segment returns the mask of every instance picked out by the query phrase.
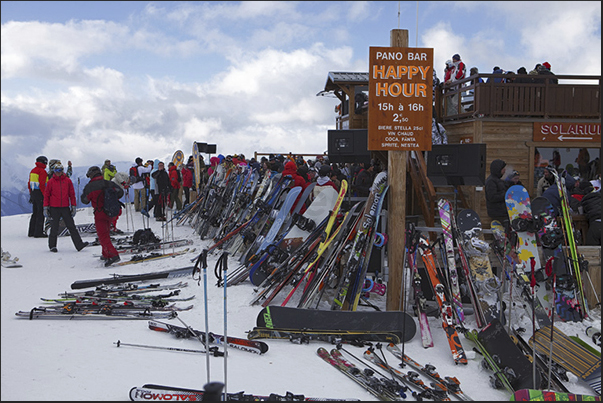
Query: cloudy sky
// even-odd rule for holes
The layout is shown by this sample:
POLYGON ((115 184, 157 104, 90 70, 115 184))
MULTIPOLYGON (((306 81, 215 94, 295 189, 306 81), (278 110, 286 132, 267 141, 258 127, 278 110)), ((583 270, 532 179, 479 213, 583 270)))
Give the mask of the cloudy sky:
POLYGON ((477 66, 481 72, 491 72, 494 64, 515 72, 521 65, 530 70, 537 63, 548 61, 556 74, 601 75, 601 2, 292 2, 146 2, 142 1, 62 2, 1 1, 1 143, 2 165, 32 167, 37 155, 73 161, 75 166, 101 164, 107 157, 114 161, 133 161, 138 155, 145 159, 170 157, 179 148, 189 156, 193 141, 215 143, 222 154, 266 152, 321 153, 327 150, 327 130, 334 129, 336 98, 315 95, 323 89, 329 71, 367 72, 370 46, 389 46, 391 29, 408 29, 410 46, 433 48, 435 70, 442 79, 444 62, 458 52, 468 67, 477 66))

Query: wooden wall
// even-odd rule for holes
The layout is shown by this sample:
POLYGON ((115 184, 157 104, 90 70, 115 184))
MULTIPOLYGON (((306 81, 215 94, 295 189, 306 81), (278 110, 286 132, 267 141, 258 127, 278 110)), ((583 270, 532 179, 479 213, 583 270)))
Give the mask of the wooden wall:
MULTIPOLYGON (((506 162, 507 169, 517 170, 524 185, 530 192, 530 187, 528 181, 531 174, 530 165, 530 145, 533 134, 533 122, 514 122, 497 119, 492 121, 484 120, 470 120, 459 123, 447 124, 446 129, 448 136, 448 142, 452 144, 464 142, 486 143, 486 169, 485 180, 490 174, 490 165, 493 160, 500 159, 506 162)), ((463 191, 470 205, 480 216, 484 228, 489 228, 491 219, 487 215, 485 196, 483 188, 471 186, 462 186, 463 191)))

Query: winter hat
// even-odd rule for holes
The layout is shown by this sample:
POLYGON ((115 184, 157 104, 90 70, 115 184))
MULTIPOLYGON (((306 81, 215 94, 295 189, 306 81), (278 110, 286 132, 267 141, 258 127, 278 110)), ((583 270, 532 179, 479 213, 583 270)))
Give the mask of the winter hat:
POLYGON ((448 67, 452 66, 453 64, 452 60, 448 59, 450 60, 448 60, 445 62, 448 67))
POLYGON ((138 164, 142 164, 143 161, 141 157, 137 157, 135 160, 136 163, 138 164))
POLYGON ((461 59, 461 58, 459 54, 454 54, 452 58, 453 61, 457 61, 461 59))
POLYGON ((38 162, 42 163, 46 165, 48 162, 48 161, 47 157, 43 156, 39 156, 38 158, 37 156, 36 162, 38 162))
POLYGON ((541 65, 547 68, 549 70, 551 70, 551 66, 550 63, 546 62, 545 62, 541 65))
POLYGON ((94 177, 102 175, 100 168, 97 166, 91 166, 88 170, 86 176, 89 178, 94 178, 94 177))
POLYGON ((330 166, 325 164, 326 165, 322 165, 319 170, 319 176, 324 177, 322 176, 327 176, 330 172, 331 171, 331 167, 330 166))

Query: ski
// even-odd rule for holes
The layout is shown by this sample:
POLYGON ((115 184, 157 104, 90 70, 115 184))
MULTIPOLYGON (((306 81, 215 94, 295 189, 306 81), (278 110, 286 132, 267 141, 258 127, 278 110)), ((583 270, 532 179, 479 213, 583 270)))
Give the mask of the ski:
POLYGON ((64 298, 75 298, 83 296, 94 297, 124 297, 134 295, 144 294, 156 291, 173 290, 178 293, 180 289, 188 286, 188 282, 181 282, 170 284, 161 284, 157 283, 145 284, 138 284, 131 282, 125 282, 124 284, 108 285, 102 284, 95 287, 94 290, 67 292, 58 294, 59 297, 64 298))
POLYGON ((162 279, 181 277, 190 275, 194 275, 195 267, 193 266, 181 268, 165 270, 163 271, 130 275, 125 275, 115 274, 111 277, 99 279, 83 280, 78 280, 71 284, 71 289, 80 289, 103 285, 120 284, 138 281, 162 279))
MULTIPOLYGON (((148 324, 149 329, 156 331, 169 333, 179 338, 201 337, 205 344, 205 332, 174 325, 158 321, 149 321, 148 324)), ((228 346, 245 351, 259 354, 263 354, 268 351, 268 345, 263 342, 229 336, 226 338, 228 346)), ((224 345, 225 336, 209 332, 209 338, 210 344, 224 345)))
POLYGON ((447 389, 442 387, 441 384, 436 384, 432 387, 427 386, 419 377, 418 373, 414 371, 408 371, 406 374, 388 364, 382 359, 375 354, 373 350, 370 348, 364 352, 363 357, 381 368, 387 371, 393 376, 408 385, 418 390, 420 392, 412 394, 417 400, 421 400, 425 398, 437 401, 449 401, 451 400, 447 393, 447 389))
POLYGON ((438 384, 440 388, 444 389, 460 400, 470 401, 473 400, 460 389, 460 381, 455 377, 441 377, 434 366, 430 364, 424 365, 424 366, 415 361, 407 355, 402 353, 402 350, 396 345, 391 343, 387 345, 387 350, 391 353, 403 363, 413 368, 414 370, 419 372, 429 378, 437 384, 438 384))
POLYGON ((467 359, 457 331, 455 327, 455 323, 452 305, 447 299, 445 293, 445 289, 438 275, 434 257, 427 238, 421 235, 418 240, 419 244, 419 252, 421 256, 440 309, 442 321, 442 327, 445 331, 453 358, 455 364, 467 364, 467 359))
POLYGON ((14 314, 19 318, 30 319, 51 319, 74 320, 113 320, 118 319, 122 320, 143 319, 171 319, 175 317, 176 313, 175 311, 163 312, 157 312, 149 310, 143 310, 138 312, 126 311, 114 311, 109 314, 101 313, 62 313, 54 311, 47 311, 43 308, 34 308, 29 311, 20 311, 14 314))
POLYGON ((110 266, 125 266, 125 265, 141 263, 145 262, 158 260, 168 258, 173 258, 177 256, 185 254, 189 252, 194 252, 195 248, 191 249, 187 247, 186 249, 173 252, 165 253, 161 253, 151 252, 145 255, 136 255, 132 256, 131 260, 114 263, 110 266))
POLYGON ((354 371, 337 361, 325 348, 321 347, 317 351, 317 355, 330 365, 351 379, 374 396, 380 400, 393 401, 394 399, 384 393, 378 385, 369 381, 358 371, 354 371))
POLYGON ((343 343, 362 345, 367 342, 395 343, 396 344, 400 343, 400 337, 394 333, 371 331, 348 331, 326 330, 281 329, 279 328, 267 328, 255 327, 248 332, 248 339, 252 340, 259 339, 287 339, 297 344, 306 344, 310 341, 318 341, 327 342, 332 344, 343 343))
MULTIPOLYGON (((200 401, 204 400, 205 391, 178 387, 152 384, 146 384, 141 387, 132 387, 129 393, 130 401, 200 401)), ((359 401, 359 399, 347 399, 315 398, 289 392, 284 395, 275 394, 265 395, 260 395, 248 394, 241 391, 236 393, 227 393, 225 401, 359 401)), ((220 401, 224 401, 223 393, 220 401)))

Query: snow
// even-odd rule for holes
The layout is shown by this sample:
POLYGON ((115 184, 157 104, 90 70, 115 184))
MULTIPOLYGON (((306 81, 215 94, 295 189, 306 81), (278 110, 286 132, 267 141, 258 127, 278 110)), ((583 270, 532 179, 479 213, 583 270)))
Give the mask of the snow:
MULTIPOLYGON (((132 387, 150 383, 201 389, 209 381, 227 382, 227 391, 262 394, 291 392, 308 396, 328 398, 353 398, 375 402, 373 396, 321 360, 315 352, 321 345, 330 351, 334 345, 312 341, 308 344, 294 344, 286 340, 263 339, 269 344, 269 352, 259 355, 229 348, 226 361, 223 357, 209 357, 210 369, 208 374, 206 355, 200 354, 122 346, 118 348, 116 342, 202 350, 202 344, 193 339, 178 339, 170 335, 149 330, 146 320, 30 320, 16 318, 15 312, 43 305, 40 297, 51 298, 70 289, 71 283, 77 280, 104 278, 114 273, 135 274, 191 266, 190 259, 212 243, 200 240, 189 225, 167 225, 167 232, 161 228, 161 223, 151 219, 150 226, 155 234, 163 239, 191 238, 194 242, 195 252, 173 258, 106 269, 94 254, 100 254, 100 246, 91 246, 77 253, 69 237, 59 237, 57 254, 48 251, 47 239, 27 238, 29 214, 2 217, 1 241, 3 250, 18 258, 23 268, 2 268, 1 280, 2 362, 1 400, 127 400, 132 387)), ((489 373, 481 367, 479 355, 469 360, 468 365, 455 366, 439 319, 429 317, 435 346, 428 349, 422 348, 419 330, 413 339, 404 345, 404 352, 420 364, 433 364, 441 376, 456 376, 460 381, 462 390, 474 400, 490 401, 509 400, 510 394, 504 390, 494 390, 489 383, 489 373)), ((226 326, 228 335, 246 338, 246 332, 252 329, 261 306, 249 306, 254 287, 248 282, 225 288, 217 287, 214 269, 220 253, 208 257, 207 280, 207 303, 209 330, 222 335, 226 326)), ((182 277, 189 285, 182 289, 182 296, 195 295, 194 308, 177 315, 188 325, 200 330, 205 330, 204 282, 182 277)), ((561 330, 570 335, 577 335, 590 342, 584 331, 590 324, 600 329, 600 310, 596 320, 579 323, 555 323, 561 330)), ((117 227, 127 232, 145 227, 139 213, 123 214, 117 227)), ((565 384, 572 393, 594 394, 590 386, 569 373, 570 381, 565 384)), ((79 209, 75 219, 78 224, 93 222, 92 208, 79 209)), ((515 309, 513 319, 531 333, 531 322, 525 313, 515 309)), ((345 349, 360 357, 365 349, 345 344, 345 349)), ((461 335, 461 341, 469 356, 474 356, 471 343, 461 335)), ((372 302, 384 307, 384 297, 371 297, 372 302)), ((384 349, 388 362, 397 364, 397 360, 384 349)), ((228 261, 228 270, 236 269, 236 258, 228 261)), ((177 282, 171 279, 152 282, 165 284, 177 282)), ((181 325, 178 319, 171 319, 172 324, 181 325)), ((83 239, 94 240, 93 235, 83 239)))

